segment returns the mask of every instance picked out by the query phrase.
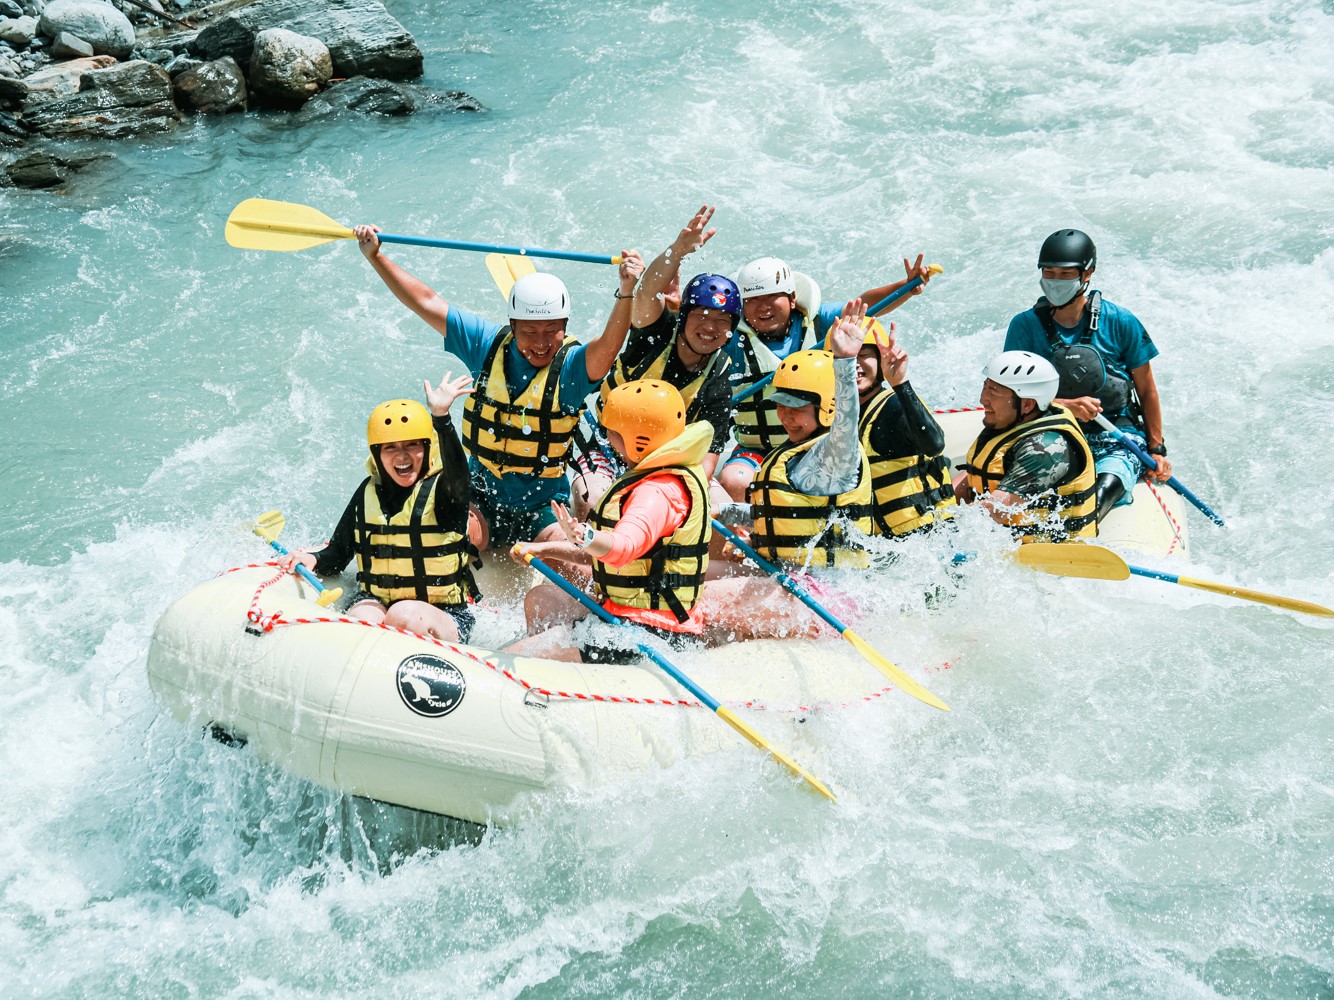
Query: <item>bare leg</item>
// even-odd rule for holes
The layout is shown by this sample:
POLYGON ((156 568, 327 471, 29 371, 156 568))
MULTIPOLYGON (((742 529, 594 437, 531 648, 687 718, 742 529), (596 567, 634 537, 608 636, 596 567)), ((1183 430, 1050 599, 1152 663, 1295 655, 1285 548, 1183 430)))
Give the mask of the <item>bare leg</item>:
POLYGON ((470 506, 468 524, 468 538, 477 549, 479 553, 488 551, 490 543, 490 534, 489 523, 478 507, 474 504, 470 506))
POLYGON ((543 583, 534 587, 525 595, 524 604, 528 636, 534 636, 556 626, 570 626, 588 612, 582 605, 559 588, 551 584, 543 583))
POLYGON ((597 472, 589 472, 578 475, 573 479, 571 491, 572 513, 576 519, 586 520, 590 512, 595 508, 612 484, 613 480, 605 474, 597 472))
POLYGON ((460 637, 455 619, 446 612, 428 603, 414 600, 402 600, 394 603, 385 615, 384 620, 386 625, 404 629, 420 635, 429 635, 442 641, 452 642, 459 641, 460 637))
POLYGON ((746 641, 765 638, 816 638, 820 633, 820 627, 812 612, 768 577, 711 580, 706 584, 701 600, 703 618, 712 638, 722 642, 746 641))
POLYGON ((515 641, 506 646, 504 651, 512 654, 537 657, 575 663, 584 662, 578 649, 570 645, 570 635, 567 628, 554 628, 515 641))
POLYGON ((745 461, 730 462, 723 467, 718 476, 718 482, 731 499, 737 502, 745 502, 747 489, 753 480, 757 470, 745 461))
POLYGON ((346 611, 346 616, 352 618, 376 624, 384 622, 386 615, 386 609, 384 605, 375 600, 365 600, 357 603, 346 611))

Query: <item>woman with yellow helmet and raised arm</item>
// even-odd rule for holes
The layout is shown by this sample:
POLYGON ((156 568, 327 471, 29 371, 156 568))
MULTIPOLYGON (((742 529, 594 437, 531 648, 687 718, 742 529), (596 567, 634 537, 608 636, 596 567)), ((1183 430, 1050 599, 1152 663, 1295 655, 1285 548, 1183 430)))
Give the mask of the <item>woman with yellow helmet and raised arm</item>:
POLYGON ((468 539, 470 487, 466 458, 448 412, 456 397, 472 392, 470 376, 453 379, 447 373, 438 387, 425 380, 424 387, 430 410, 413 400, 390 400, 374 408, 367 422, 368 475, 351 498, 329 542, 320 550, 295 552, 282 562, 293 573, 298 563, 322 577, 340 573, 355 555, 358 589, 345 604, 347 616, 401 628, 449 641, 468 640, 474 620, 468 604, 480 597, 468 565, 476 550, 468 539))
MULTIPOLYGON (((704 466, 714 431, 708 421, 685 422, 686 404, 677 388, 661 380, 645 379, 623 383, 610 392, 602 408, 601 422, 611 445, 629 468, 613 482, 585 523, 575 520, 562 503, 553 502, 553 511, 566 539, 521 545, 516 559, 525 553, 551 560, 590 566, 595 597, 606 611, 648 629, 677 649, 697 644, 705 626, 699 607, 706 572, 711 531, 708 481, 704 466)), ((510 651, 592 662, 630 662, 641 658, 629 636, 588 616, 585 608, 553 585, 541 584, 531 590, 524 601, 529 637, 509 646, 510 651)))

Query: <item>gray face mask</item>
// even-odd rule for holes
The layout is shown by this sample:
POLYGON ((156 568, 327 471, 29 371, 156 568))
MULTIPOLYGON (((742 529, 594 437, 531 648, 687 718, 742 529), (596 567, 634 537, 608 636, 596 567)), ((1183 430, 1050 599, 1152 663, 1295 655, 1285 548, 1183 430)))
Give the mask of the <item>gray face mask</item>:
POLYGON ((1086 285, 1079 279, 1055 279, 1041 278, 1040 283, 1042 291, 1052 308, 1058 309, 1068 304, 1085 291, 1086 285))

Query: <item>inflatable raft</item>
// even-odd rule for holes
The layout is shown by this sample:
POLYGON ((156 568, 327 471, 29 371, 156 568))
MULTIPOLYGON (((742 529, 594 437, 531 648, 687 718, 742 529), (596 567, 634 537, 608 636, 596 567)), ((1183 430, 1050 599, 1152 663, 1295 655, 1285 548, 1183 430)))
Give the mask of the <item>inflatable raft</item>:
MULTIPOLYGON (((739 737, 656 669, 646 665, 577 665, 446 643, 340 617, 316 605, 313 587, 266 564, 230 571, 194 589, 171 606, 156 626, 147 662, 151 686, 175 718, 212 730, 221 739, 249 744, 261 758, 320 785, 387 802, 480 823, 503 821, 507 809, 526 792, 597 785, 604 778, 741 746, 739 737)), ((701 654, 673 657, 704 688, 729 707, 768 707, 757 727, 776 746, 801 759, 804 728, 795 724, 804 710, 855 704, 892 693, 880 674, 850 653, 839 669, 813 669, 811 664, 830 663, 830 642, 748 642, 701 654)), ((1133 504, 1117 510, 1104 526, 1099 543, 1158 557, 1185 554, 1187 541, 1183 505, 1175 494, 1140 483, 1133 504)), ((940 414, 955 463, 980 426, 978 410, 940 414)))

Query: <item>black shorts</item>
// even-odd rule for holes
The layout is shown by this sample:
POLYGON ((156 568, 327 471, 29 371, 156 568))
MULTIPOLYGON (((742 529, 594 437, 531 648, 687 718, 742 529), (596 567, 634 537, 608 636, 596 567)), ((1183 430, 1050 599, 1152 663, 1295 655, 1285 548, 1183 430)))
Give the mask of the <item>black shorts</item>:
POLYGON ((675 632, 644 625, 608 626, 595 616, 589 615, 575 623, 574 633, 584 662, 626 665, 640 662, 646 657, 637 647, 637 643, 644 640, 646 633, 662 641, 672 650, 678 652, 688 652, 704 648, 700 638, 692 634, 675 632), (624 637, 624 644, 602 640, 607 628, 613 628, 624 637), (606 626, 602 629, 594 629, 590 627, 599 624, 606 626))

